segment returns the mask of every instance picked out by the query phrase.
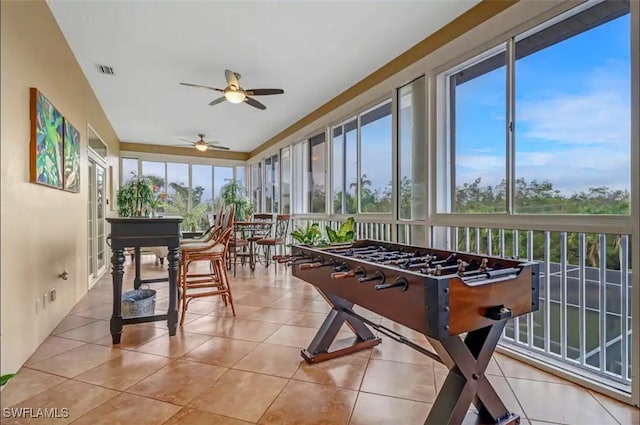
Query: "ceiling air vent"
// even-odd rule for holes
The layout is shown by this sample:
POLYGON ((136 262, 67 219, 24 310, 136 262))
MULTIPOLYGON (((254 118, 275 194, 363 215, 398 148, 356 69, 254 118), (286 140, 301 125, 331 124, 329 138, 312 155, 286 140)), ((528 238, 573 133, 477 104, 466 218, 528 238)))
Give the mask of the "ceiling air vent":
POLYGON ((103 65, 97 65, 99 72, 108 75, 114 75, 114 71, 112 67, 111 66, 103 65))

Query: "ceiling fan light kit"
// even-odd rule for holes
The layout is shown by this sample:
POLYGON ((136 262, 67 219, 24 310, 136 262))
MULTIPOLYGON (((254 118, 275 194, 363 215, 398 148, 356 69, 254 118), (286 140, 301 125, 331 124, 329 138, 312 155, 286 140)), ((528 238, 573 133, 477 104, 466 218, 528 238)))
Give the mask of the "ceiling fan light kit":
MULTIPOLYGON (((208 150, 230 150, 230 148, 223 146, 222 147, 218 141, 212 141, 208 142, 204 140, 205 134, 198 134, 199 140, 195 141, 196 142, 186 139, 179 139, 182 141, 190 144, 191 147, 195 147, 198 151, 202 152, 206 152, 208 150)), ((175 145, 178 146, 185 146, 183 145, 175 145)))
POLYGON ((248 89, 246 90, 239 85, 240 74, 229 70, 225 70, 225 75, 227 82, 227 86, 223 89, 204 85, 181 82, 180 84, 186 86, 200 88, 219 92, 224 95, 210 102, 208 106, 213 106, 226 101, 235 104, 246 103, 253 107, 264 111, 267 107, 252 97, 253 96, 276 95, 285 93, 283 89, 272 89, 268 88, 248 89))
POLYGON ((209 146, 205 143, 206 144, 200 143, 196 143, 195 146, 196 149, 201 152, 205 152, 207 151, 209 146))
MULTIPOLYGON (((223 96, 213 100, 209 104, 210 107, 226 101, 235 104, 246 103, 253 107, 261 110, 265 110, 267 106, 249 96, 274 95, 283 94, 285 90, 279 89, 263 89, 265 88, 245 90, 239 84, 240 74, 229 70, 225 70, 225 77, 227 81, 227 86, 223 89, 204 85, 181 82, 180 84, 185 86, 194 87, 220 92, 223 96)), ((180 139, 189 143, 199 151, 204 152, 210 149, 215 150, 229 150, 229 147, 219 146, 217 142, 209 143, 204 140, 205 134, 198 134, 200 139, 196 142, 188 140, 180 139)))
POLYGON ((241 91, 237 91, 229 89, 225 89, 224 96, 229 103, 238 104, 244 102, 244 101, 246 97, 245 93, 241 91))

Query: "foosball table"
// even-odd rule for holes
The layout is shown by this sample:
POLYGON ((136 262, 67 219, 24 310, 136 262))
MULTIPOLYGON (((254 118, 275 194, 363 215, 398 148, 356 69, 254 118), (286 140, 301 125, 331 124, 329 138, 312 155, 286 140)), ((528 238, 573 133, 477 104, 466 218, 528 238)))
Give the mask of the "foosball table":
POLYGON ((314 285, 332 307, 325 320, 307 349, 301 351, 307 363, 316 363, 378 345, 382 341, 372 333, 372 328, 398 342, 402 343, 447 366, 449 372, 424 425, 457 425, 462 423, 471 404, 475 405, 483 422, 502 425, 519 424, 521 418, 507 409, 484 374, 508 320, 537 310, 539 301, 539 285, 538 264, 520 260, 433 249, 361 239, 349 246, 322 248, 293 245, 290 256, 281 257, 277 260, 293 266, 293 275, 314 285), (425 335, 436 354, 389 328, 380 325, 355 312, 354 304, 425 335), (354 331, 356 337, 352 344, 329 351, 344 322, 354 331))

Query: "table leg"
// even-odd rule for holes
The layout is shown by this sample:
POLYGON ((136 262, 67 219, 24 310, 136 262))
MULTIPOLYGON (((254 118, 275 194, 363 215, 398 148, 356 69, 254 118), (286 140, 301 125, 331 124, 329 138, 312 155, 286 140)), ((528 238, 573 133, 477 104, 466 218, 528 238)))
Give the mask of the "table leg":
POLYGON ((123 249, 113 249, 112 260, 111 258, 112 266, 113 300, 113 310, 110 322, 110 329, 113 344, 120 344, 123 325, 123 318, 121 310, 122 287, 123 281, 125 256, 123 249))
POLYGON ((139 289, 142 283, 141 278, 141 251, 140 247, 135 247, 134 250, 135 272, 134 285, 134 289, 139 289))
POLYGON ((177 285, 178 277, 178 272, 180 255, 178 247, 170 247, 167 257, 168 261, 169 285, 169 304, 167 316, 167 324, 169 331, 169 335, 172 336, 176 334, 178 319, 177 301, 178 295, 178 289, 177 285))
POLYGON ((253 271, 255 270, 255 266, 254 249, 254 242, 252 239, 250 242, 249 240, 250 258, 249 256, 250 266, 250 270, 253 271))
POLYGON ((482 423, 489 423, 497 425, 516 425, 520 423, 520 417, 507 409, 484 374, 507 321, 503 321, 487 327, 469 332, 463 341, 459 336, 453 336, 440 340, 428 339, 432 346, 450 370, 440 391, 430 410, 425 425, 462 425, 470 404, 474 403, 479 412, 482 423))

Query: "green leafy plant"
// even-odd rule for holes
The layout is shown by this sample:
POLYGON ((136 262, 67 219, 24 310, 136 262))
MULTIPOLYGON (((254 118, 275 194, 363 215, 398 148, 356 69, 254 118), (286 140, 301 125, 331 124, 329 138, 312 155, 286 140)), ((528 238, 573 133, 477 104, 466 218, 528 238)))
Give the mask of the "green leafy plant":
POLYGON ((240 182, 235 179, 232 179, 221 188, 219 196, 224 205, 235 205, 235 216, 236 220, 244 220, 246 216, 251 216, 255 210, 254 205, 250 202, 249 198, 245 195, 246 191, 240 182))
POLYGON ((10 379, 17 375, 18 374, 13 373, 11 374, 7 374, 0 376, 0 386, 4 386, 10 379))
POLYGON ((156 199, 156 195, 153 190, 151 184, 147 178, 143 176, 137 176, 135 172, 132 172, 133 178, 119 189, 117 196, 118 204, 118 209, 120 217, 140 216, 147 215, 150 211, 156 199))
POLYGON ((330 244, 338 243, 342 243, 353 242, 355 238, 354 225, 354 217, 349 217, 346 221, 342 223, 338 231, 337 232, 329 227, 326 227, 325 231, 328 240, 330 244))
POLYGON ((322 236, 321 232, 317 223, 311 224, 309 222, 305 228, 296 228, 291 234, 292 237, 301 244, 313 246, 321 244, 322 240, 322 236))

